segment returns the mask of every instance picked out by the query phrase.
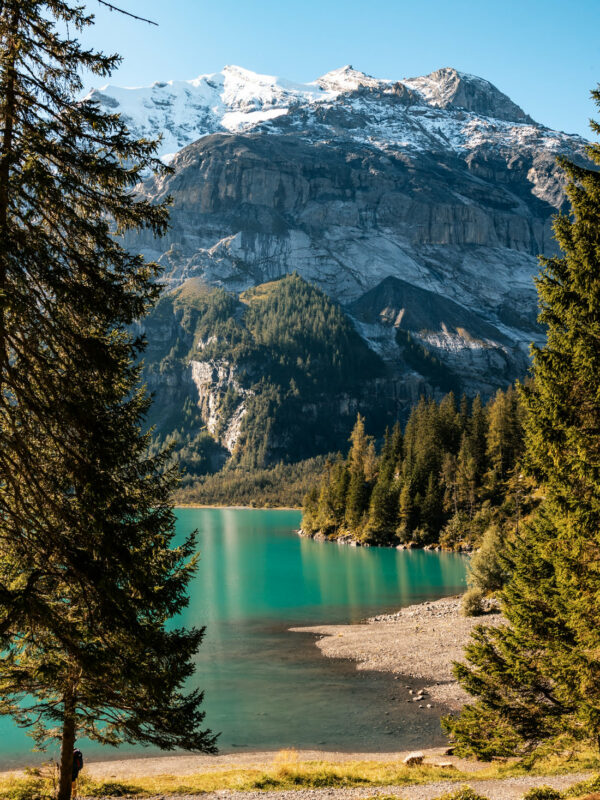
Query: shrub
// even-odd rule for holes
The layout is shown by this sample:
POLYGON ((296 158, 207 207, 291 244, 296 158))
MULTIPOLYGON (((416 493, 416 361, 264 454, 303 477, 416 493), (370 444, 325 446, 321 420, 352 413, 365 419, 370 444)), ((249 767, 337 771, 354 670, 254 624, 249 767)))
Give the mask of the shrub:
POLYGON ((492 592, 501 589, 507 577, 506 570, 502 557, 502 551, 504 547, 504 538, 501 531, 496 525, 492 525, 485 532, 479 551, 472 556, 468 572, 468 584, 485 592, 492 592))
POLYGON ((577 797, 586 796, 592 794, 596 794, 600 793, 600 775, 596 776, 596 777, 583 781, 572 786, 565 792, 565 796, 572 797, 577 797))
POLYGON ((560 800, 562 795, 559 791, 549 786, 542 786, 538 787, 534 787, 525 794, 523 800, 560 800))
POLYGON ((0 797, 4 800, 51 800, 55 796, 54 792, 48 782, 43 779, 35 778, 30 778, 13 783, 9 786, 0 785, 0 797))
POLYGON ((458 542, 464 539, 465 531, 468 527, 469 521, 466 514, 459 512, 452 516, 441 532, 439 540, 441 546, 450 549, 454 549, 458 542))
POLYGON ((454 791, 445 794, 435 799, 437 800, 488 800, 485 797, 477 793, 468 786, 465 785, 454 791))
POLYGON ((463 597, 461 607, 461 611, 463 615, 468 617, 479 616, 483 614, 485 609, 483 603, 484 595, 481 589, 475 587, 468 590, 463 597))
POLYGON ((435 538, 430 531, 423 527, 416 527, 412 532, 410 539, 415 542, 417 546, 421 547, 432 542, 435 538))
POLYGON ((137 797, 145 797, 150 793, 138 786, 111 781, 93 782, 84 781, 81 787, 82 792, 85 796, 93 798, 103 798, 110 797, 114 798, 121 797, 129 797, 133 795, 137 797))

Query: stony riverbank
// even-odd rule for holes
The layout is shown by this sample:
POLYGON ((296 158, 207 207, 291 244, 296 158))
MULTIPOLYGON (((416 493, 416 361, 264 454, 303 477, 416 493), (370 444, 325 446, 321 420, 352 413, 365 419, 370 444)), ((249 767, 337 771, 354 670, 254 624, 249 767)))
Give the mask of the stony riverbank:
POLYGON ((440 551, 470 554, 474 551, 472 544, 465 542, 459 542, 452 548, 448 548, 438 544, 431 544, 421 545, 414 541, 396 544, 372 544, 356 537, 349 533, 340 533, 337 535, 328 536, 319 531, 312 533, 300 528, 297 532, 299 536, 312 539, 315 541, 328 542, 340 545, 344 545, 367 548, 374 547, 381 547, 391 549, 402 550, 423 549, 421 550, 440 552, 440 551))
POLYGON ((462 659, 464 647, 474 626, 483 623, 497 626, 502 620, 500 613, 490 613, 483 617, 467 618, 460 614, 461 597, 455 597, 406 607, 393 614, 377 616, 362 623, 351 625, 330 625, 291 629, 317 635, 316 644, 326 657, 356 660, 358 669, 394 673, 398 680, 404 681, 400 694, 405 703, 416 703, 424 708, 443 706, 443 710, 460 708, 468 697, 452 676, 452 663, 462 659))

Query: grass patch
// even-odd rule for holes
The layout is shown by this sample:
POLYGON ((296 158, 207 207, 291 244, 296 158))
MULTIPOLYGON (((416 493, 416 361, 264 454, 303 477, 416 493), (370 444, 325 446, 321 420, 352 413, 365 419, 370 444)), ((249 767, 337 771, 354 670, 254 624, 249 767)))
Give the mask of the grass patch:
MULTIPOLYGON (((598 759, 592 752, 547 759, 532 766, 519 762, 495 762, 474 771, 425 764, 409 768, 401 762, 361 761, 337 763, 325 761, 301 761, 295 751, 280 751, 270 765, 263 765, 252 768, 214 769, 187 776, 162 775, 119 781, 114 780, 94 781, 82 774, 79 789, 82 797, 132 797, 142 798, 165 794, 178 795, 199 795, 220 790, 256 791, 383 786, 406 786, 444 780, 463 785, 444 797, 443 800, 482 800, 464 785, 472 780, 498 779, 528 775, 546 776, 597 769, 600 765, 598 759)), ((0 781, 0 800, 50 800, 53 796, 53 786, 47 777, 29 777, 21 780, 0 781)), ((600 777, 578 784, 562 794, 564 798, 584 797, 600 791, 600 777)))
POLYGON ((400 763, 362 762, 350 762, 339 764, 317 761, 280 763, 276 762, 270 767, 222 770, 201 773, 188 776, 163 775, 145 778, 136 778, 135 782, 111 785, 103 782, 82 781, 81 794, 96 797, 104 795, 123 796, 132 794, 143 797, 161 794, 200 794, 226 789, 242 791, 263 791, 293 789, 307 789, 419 784, 441 779, 465 781, 466 774, 453 769, 426 766, 409 768, 400 763))
POLYGON ((571 787, 565 792, 565 796, 570 797, 586 797, 597 794, 600 794, 600 774, 598 776, 576 784, 571 787))

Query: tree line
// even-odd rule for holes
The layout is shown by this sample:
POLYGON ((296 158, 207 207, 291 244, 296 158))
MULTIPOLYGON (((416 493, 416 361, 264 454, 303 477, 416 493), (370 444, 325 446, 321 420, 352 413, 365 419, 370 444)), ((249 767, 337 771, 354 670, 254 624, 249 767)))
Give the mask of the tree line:
POLYGON ((520 462, 523 451, 523 411, 518 392, 510 386, 505 392, 501 390, 485 405, 478 395, 470 402, 464 395, 458 405, 452 392, 439 401, 423 397, 411 412, 403 432, 399 423, 387 432, 378 451, 374 438, 366 433, 364 419, 359 415, 351 435, 348 455, 329 461, 321 479, 307 494, 304 501, 303 529, 309 533, 321 532, 330 538, 348 534, 367 543, 387 545, 412 542, 418 545, 439 544, 450 547, 478 542, 491 523, 503 523, 513 518, 527 502, 520 462))

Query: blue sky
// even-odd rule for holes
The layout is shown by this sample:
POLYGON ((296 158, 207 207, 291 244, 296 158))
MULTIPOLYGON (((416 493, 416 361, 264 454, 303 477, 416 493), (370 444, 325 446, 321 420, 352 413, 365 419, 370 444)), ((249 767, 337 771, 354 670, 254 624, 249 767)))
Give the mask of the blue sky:
POLYGON ((110 81, 121 85, 146 85, 156 80, 189 79, 203 73, 218 71, 227 63, 305 83, 328 71, 347 64, 377 77, 398 79, 424 74, 446 65, 487 78, 540 122, 557 129, 589 136, 588 118, 600 115, 588 94, 600 81, 600 0, 462 0, 304 0, 292 3, 280 0, 111 0, 119 6, 158 21, 157 29, 103 9, 95 0, 87 0, 86 7, 96 15, 97 25, 85 35, 85 42, 108 52, 121 52, 125 62, 110 81))

